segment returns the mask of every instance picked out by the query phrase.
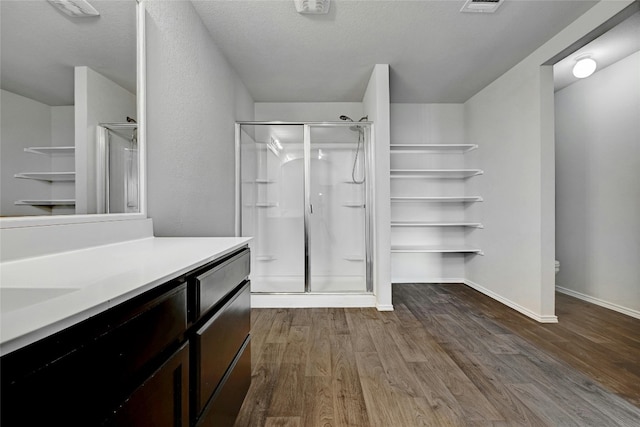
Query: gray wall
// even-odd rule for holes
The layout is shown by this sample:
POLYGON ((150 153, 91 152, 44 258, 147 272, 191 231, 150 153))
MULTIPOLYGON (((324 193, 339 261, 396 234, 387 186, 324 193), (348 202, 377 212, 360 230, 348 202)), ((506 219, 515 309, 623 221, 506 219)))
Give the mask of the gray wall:
POLYGON ((612 305, 621 311, 629 310, 640 316, 640 162, 640 51, 580 81, 575 83, 555 94, 556 119, 556 222, 556 252, 561 265, 556 281, 557 286, 596 300, 604 305, 612 305))
POLYGON ((228 63, 205 28, 190 2, 151 1, 146 3, 147 71, 147 180, 148 215, 153 219, 155 236, 230 236, 234 234, 234 121, 253 119, 253 101, 234 69, 228 63))
POLYGON ((0 138, 2 142, 0 146, 1 172, 0 182, 1 186, 0 191, 1 199, 0 216, 45 215, 50 215, 50 209, 31 206, 18 206, 14 204, 17 200, 28 199, 46 199, 51 198, 51 184, 43 181, 14 178, 14 174, 24 172, 36 172, 51 171, 51 160, 48 156, 26 153, 23 148, 38 146, 51 146, 51 107, 25 97, 3 90, 1 98, 1 115, 0 138))

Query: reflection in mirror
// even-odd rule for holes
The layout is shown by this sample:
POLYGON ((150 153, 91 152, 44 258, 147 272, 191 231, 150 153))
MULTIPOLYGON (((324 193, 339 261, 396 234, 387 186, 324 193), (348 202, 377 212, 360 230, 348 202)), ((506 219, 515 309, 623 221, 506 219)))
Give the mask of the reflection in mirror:
POLYGON ((0 1, 1 62, 0 193, 0 217, 139 212, 139 158, 137 139, 136 60, 136 0, 89 0, 101 15, 92 17, 71 17, 61 12, 45 0, 26 1, 0 1))

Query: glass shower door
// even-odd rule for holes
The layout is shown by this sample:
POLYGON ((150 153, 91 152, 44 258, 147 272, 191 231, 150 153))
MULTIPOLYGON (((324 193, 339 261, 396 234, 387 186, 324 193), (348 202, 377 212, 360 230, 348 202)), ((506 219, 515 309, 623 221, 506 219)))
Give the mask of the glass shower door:
POLYGON ((251 273, 252 283, 252 292, 305 292, 304 200, 304 158, 303 129, 302 125, 263 125, 241 124, 239 131, 240 168, 239 187, 241 206, 241 236, 253 236, 251 273))
POLYGON ((367 288, 366 219, 365 140, 368 136, 369 127, 353 125, 351 126, 307 125, 308 130, 305 161, 307 170, 305 178, 307 211, 307 262, 308 292, 365 292, 367 288))

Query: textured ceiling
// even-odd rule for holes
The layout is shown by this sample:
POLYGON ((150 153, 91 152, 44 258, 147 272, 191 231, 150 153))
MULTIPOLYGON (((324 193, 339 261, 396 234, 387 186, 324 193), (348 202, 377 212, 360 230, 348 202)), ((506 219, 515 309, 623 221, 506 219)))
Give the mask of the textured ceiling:
POLYGON ((1 85, 2 89, 51 105, 70 105, 74 103, 73 89, 74 83, 73 66, 89 66, 133 93, 136 93, 136 25, 135 14, 136 4, 134 0, 90 0, 102 15, 94 18, 71 18, 60 12, 45 0, 0 0, 1 61, 0 65, 1 85))
MULTIPOLYGON (((529 54, 596 3, 583 0, 506 0, 496 14, 459 14, 463 0, 362 1, 332 0, 329 14, 316 16, 296 14, 293 0, 194 0, 193 4, 218 45, 240 75, 255 100, 260 102, 313 101, 361 101, 374 63, 388 63, 391 67, 391 97, 393 102, 463 102, 529 54)), ((51 105, 69 105, 73 103, 73 65, 88 65, 135 93, 135 0, 90 0, 102 14, 99 18, 71 19, 59 12, 44 0, 0 1, 0 43, 2 88, 51 105)), ((603 36, 598 44, 581 50, 598 50, 600 69, 620 56, 612 50, 631 53, 638 42, 638 19, 636 15, 630 32, 617 28, 603 36)), ((570 73, 572 57, 555 66, 558 88, 568 84, 564 76, 570 73)))
POLYGON ((332 0, 328 15, 301 15, 296 12, 293 0, 232 1, 192 0, 193 4, 217 44, 237 71, 253 97, 258 102, 361 101, 373 66, 378 63, 390 64, 391 101, 398 102, 460 103, 465 101, 537 48, 594 5, 597 1, 575 0, 506 0, 495 14, 460 13, 464 0, 363 1, 332 0))

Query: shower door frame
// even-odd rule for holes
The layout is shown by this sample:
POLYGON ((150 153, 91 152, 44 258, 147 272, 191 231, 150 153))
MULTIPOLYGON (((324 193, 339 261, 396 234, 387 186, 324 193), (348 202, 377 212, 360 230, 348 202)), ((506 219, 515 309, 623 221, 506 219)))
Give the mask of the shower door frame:
MULTIPOLYGON (((242 237, 242 196, 241 173, 241 129, 243 125, 250 126, 303 126, 304 172, 304 223, 303 227, 304 239, 304 292, 260 292, 260 294, 299 295, 311 295, 352 294, 356 292, 312 292, 311 287, 311 263, 309 257, 309 227, 312 210, 310 199, 311 195, 311 127, 348 127, 356 125, 354 122, 342 121, 300 122, 272 121, 236 121, 235 126, 235 236, 242 237)), ((373 294, 373 229, 371 225, 373 220, 372 212, 374 196, 374 182, 371 175, 374 170, 374 123, 369 121, 362 121, 356 123, 368 129, 369 136, 363 143, 365 178, 365 200, 364 204, 365 214, 365 293, 373 294)))

